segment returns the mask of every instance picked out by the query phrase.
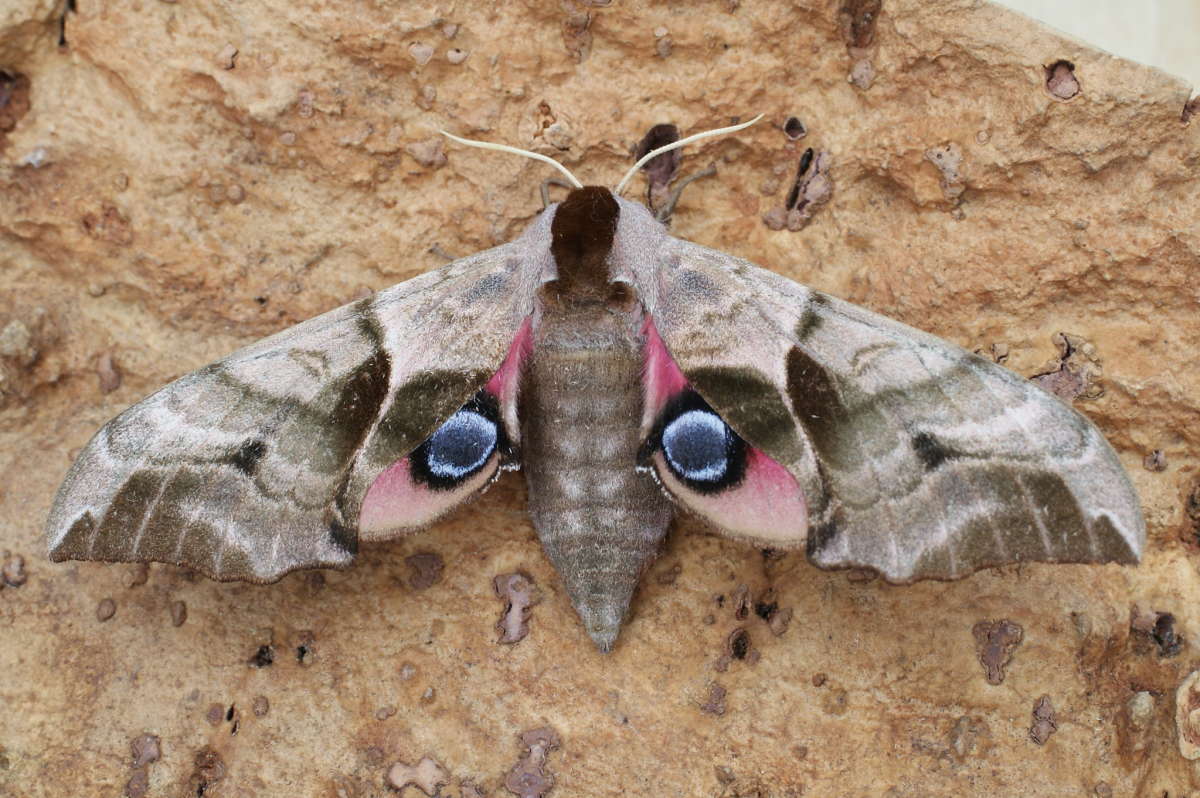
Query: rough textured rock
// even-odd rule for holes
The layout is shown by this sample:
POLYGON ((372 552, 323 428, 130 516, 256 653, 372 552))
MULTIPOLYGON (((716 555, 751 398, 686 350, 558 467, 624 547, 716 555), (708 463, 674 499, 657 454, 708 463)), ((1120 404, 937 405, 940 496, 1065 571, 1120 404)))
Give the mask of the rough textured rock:
POLYGON ((972 795, 1182 794, 1200 789, 1198 770, 1180 755, 1170 695, 1200 660, 1200 547, 1184 506, 1200 480, 1200 321, 1200 122, 1183 119, 1189 88, 1160 72, 1112 57, 990 4, 965 0, 860 2, 514 3, 475 12, 470 4, 374 3, 347 15, 339 4, 106 2, 15 0, 0 17, 0 492, 0 548, 24 558, 25 584, 0 590, 0 795, 119 794, 129 781, 129 739, 148 733, 163 741, 146 794, 274 795, 286 783, 296 795, 381 795, 389 764, 433 757, 449 774, 442 795, 502 794, 520 732, 549 724, 561 734, 553 794, 972 795), (982 352, 1008 352, 1004 364, 1028 377, 1057 355, 1056 332, 1087 340, 1103 367, 1098 398, 1075 400, 1111 439, 1143 498, 1151 540, 1141 567, 1025 566, 989 571, 957 583, 895 587, 812 569, 799 553, 773 559, 680 521, 668 549, 681 574, 669 583, 647 578, 615 652, 594 651, 523 515, 523 483, 508 475, 482 499, 418 538, 365 549, 353 570, 259 586, 214 583, 156 564, 144 584, 125 585, 127 566, 47 563, 39 528, 71 456, 103 421, 168 380, 269 332, 517 234, 538 212, 538 184, 551 172, 526 160, 429 143, 439 128, 535 149, 561 159, 586 181, 614 184, 650 126, 672 122, 684 135, 763 111, 770 123, 683 152, 681 177, 716 162, 718 174, 690 185, 674 214, 674 233, 739 255, 982 352), (827 152, 832 192, 798 231, 768 229, 761 216, 785 201, 803 151, 827 152), (529 635, 514 647, 496 643, 493 578, 524 570, 546 594, 529 635), (988 684, 976 659, 973 624, 1001 617, 1020 625, 1024 639, 1001 685, 988 684), (1130 605, 1172 616, 1184 649, 1170 658, 1130 640, 1130 605), (790 631, 777 638, 762 618, 735 619, 727 599, 740 583, 794 610, 790 631), (758 661, 732 659, 722 678, 724 714, 704 711, 716 661, 735 627, 744 626, 758 661), (1028 741, 1031 700, 1049 693, 1064 722, 1041 748, 1028 741), (415 593, 405 559, 433 551, 446 563, 441 581, 415 593), (1170 464, 1160 473, 1140 466, 1154 449, 1170 464), (795 115, 808 133, 795 141, 781 128, 795 115), (97 378, 97 363, 119 364, 120 380, 97 378), (104 624, 95 613, 102 599, 121 609, 104 624), (173 602, 186 602, 187 623, 172 623, 173 602))

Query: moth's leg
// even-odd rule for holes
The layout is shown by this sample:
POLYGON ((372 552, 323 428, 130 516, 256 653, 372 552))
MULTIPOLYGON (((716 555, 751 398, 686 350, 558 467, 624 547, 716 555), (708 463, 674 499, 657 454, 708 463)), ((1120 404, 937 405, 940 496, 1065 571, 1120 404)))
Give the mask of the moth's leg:
POLYGON ((541 197, 543 204, 543 211, 550 205, 549 187, 553 185, 571 190, 575 187, 563 179, 558 177, 550 177, 542 182, 540 189, 541 197))
POLYGON ((693 181, 716 174, 715 164, 710 164, 707 168, 681 179, 675 187, 664 204, 655 211, 655 219, 661 223, 667 223, 678 201, 683 190, 693 181))

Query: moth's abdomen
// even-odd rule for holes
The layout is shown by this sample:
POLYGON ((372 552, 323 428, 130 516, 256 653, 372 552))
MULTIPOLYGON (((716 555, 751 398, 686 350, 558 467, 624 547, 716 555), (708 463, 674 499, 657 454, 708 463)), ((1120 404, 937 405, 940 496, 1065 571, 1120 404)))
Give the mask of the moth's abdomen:
POLYGON ((615 639, 641 574, 656 554, 672 516, 671 505, 651 476, 636 469, 642 408, 642 347, 624 314, 610 313, 600 305, 546 313, 536 334, 521 398, 522 458, 529 489, 528 508, 541 542, 555 565, 590 636, 602 650, 608 650, 615 639))

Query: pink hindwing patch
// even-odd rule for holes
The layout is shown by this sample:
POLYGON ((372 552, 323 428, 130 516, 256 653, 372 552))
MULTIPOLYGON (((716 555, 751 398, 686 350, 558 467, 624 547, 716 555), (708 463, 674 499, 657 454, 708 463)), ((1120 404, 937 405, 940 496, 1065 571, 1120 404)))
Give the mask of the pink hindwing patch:
POLYGON ((517 404, 521 369, 532 348, 531 321, 527 318, 519 329, 501 366, 476 397, 448 420, 421 446, 383 471, 368 489, 359 516, 359 531, 363 541, 388 539, 405 530, 425 526, 486 487, 496 476, 502 461, 501 442, 514 443, 519 430, 517 404), (430 443, 448 435, 451 439, 441 460, 429 449, 430 443))
POLYGON ((647 316, 644 327, 645 346, 643 434, 653 448, 649 458, 661 483, 675 500, 730 535, 780 547, 795 547, 804 542, 807 530, 807 508, 804 495, 792 474, 764 452, 741 440, 695 392, 661 340, 652 320, 647 316))
POLYGON ((427 525, 472 495, 488 485, 498 470, 499 453, 494 453, 487 464, 476 474, 451 491, 435 490, 413 479, 411 467, 411 457, 406 457, 389 467, 379 475, 368 490, 359 515, 359 530, 362 540, 385 540, 394 537, 396 532, 427 525))

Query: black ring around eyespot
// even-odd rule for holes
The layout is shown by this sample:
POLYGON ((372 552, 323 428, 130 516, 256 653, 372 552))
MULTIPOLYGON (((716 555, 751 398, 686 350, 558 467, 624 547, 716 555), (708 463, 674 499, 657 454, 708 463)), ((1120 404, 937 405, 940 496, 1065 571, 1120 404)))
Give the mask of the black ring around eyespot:
POLYGON ((453 490, 483 470, 498 450, 504 459, 511 454, 511 446, 500 418, 499 408, 496 397, 481 389, 477 394, 445 422, 410 454, 410 469, 413 480, 434 490, 453 490))
POLYGON ((701 494, 716 494, 738 485, 745 477, 749 447, 695 391, 685 390, 673 397, 665 406, 639 454, 639 461, 645 463, 656 452, 662 451, 665 464, 672 474, 689 489, 701 494), (684 423, 693 424, 696 431, 703 433, 718 429, 723 433, 723 440, 716 442, 724 458, 719 467, 694 469, 691 474, 685 472, 664 447, 664 433, 670 438, 669 430, 682 419, 684 423))

